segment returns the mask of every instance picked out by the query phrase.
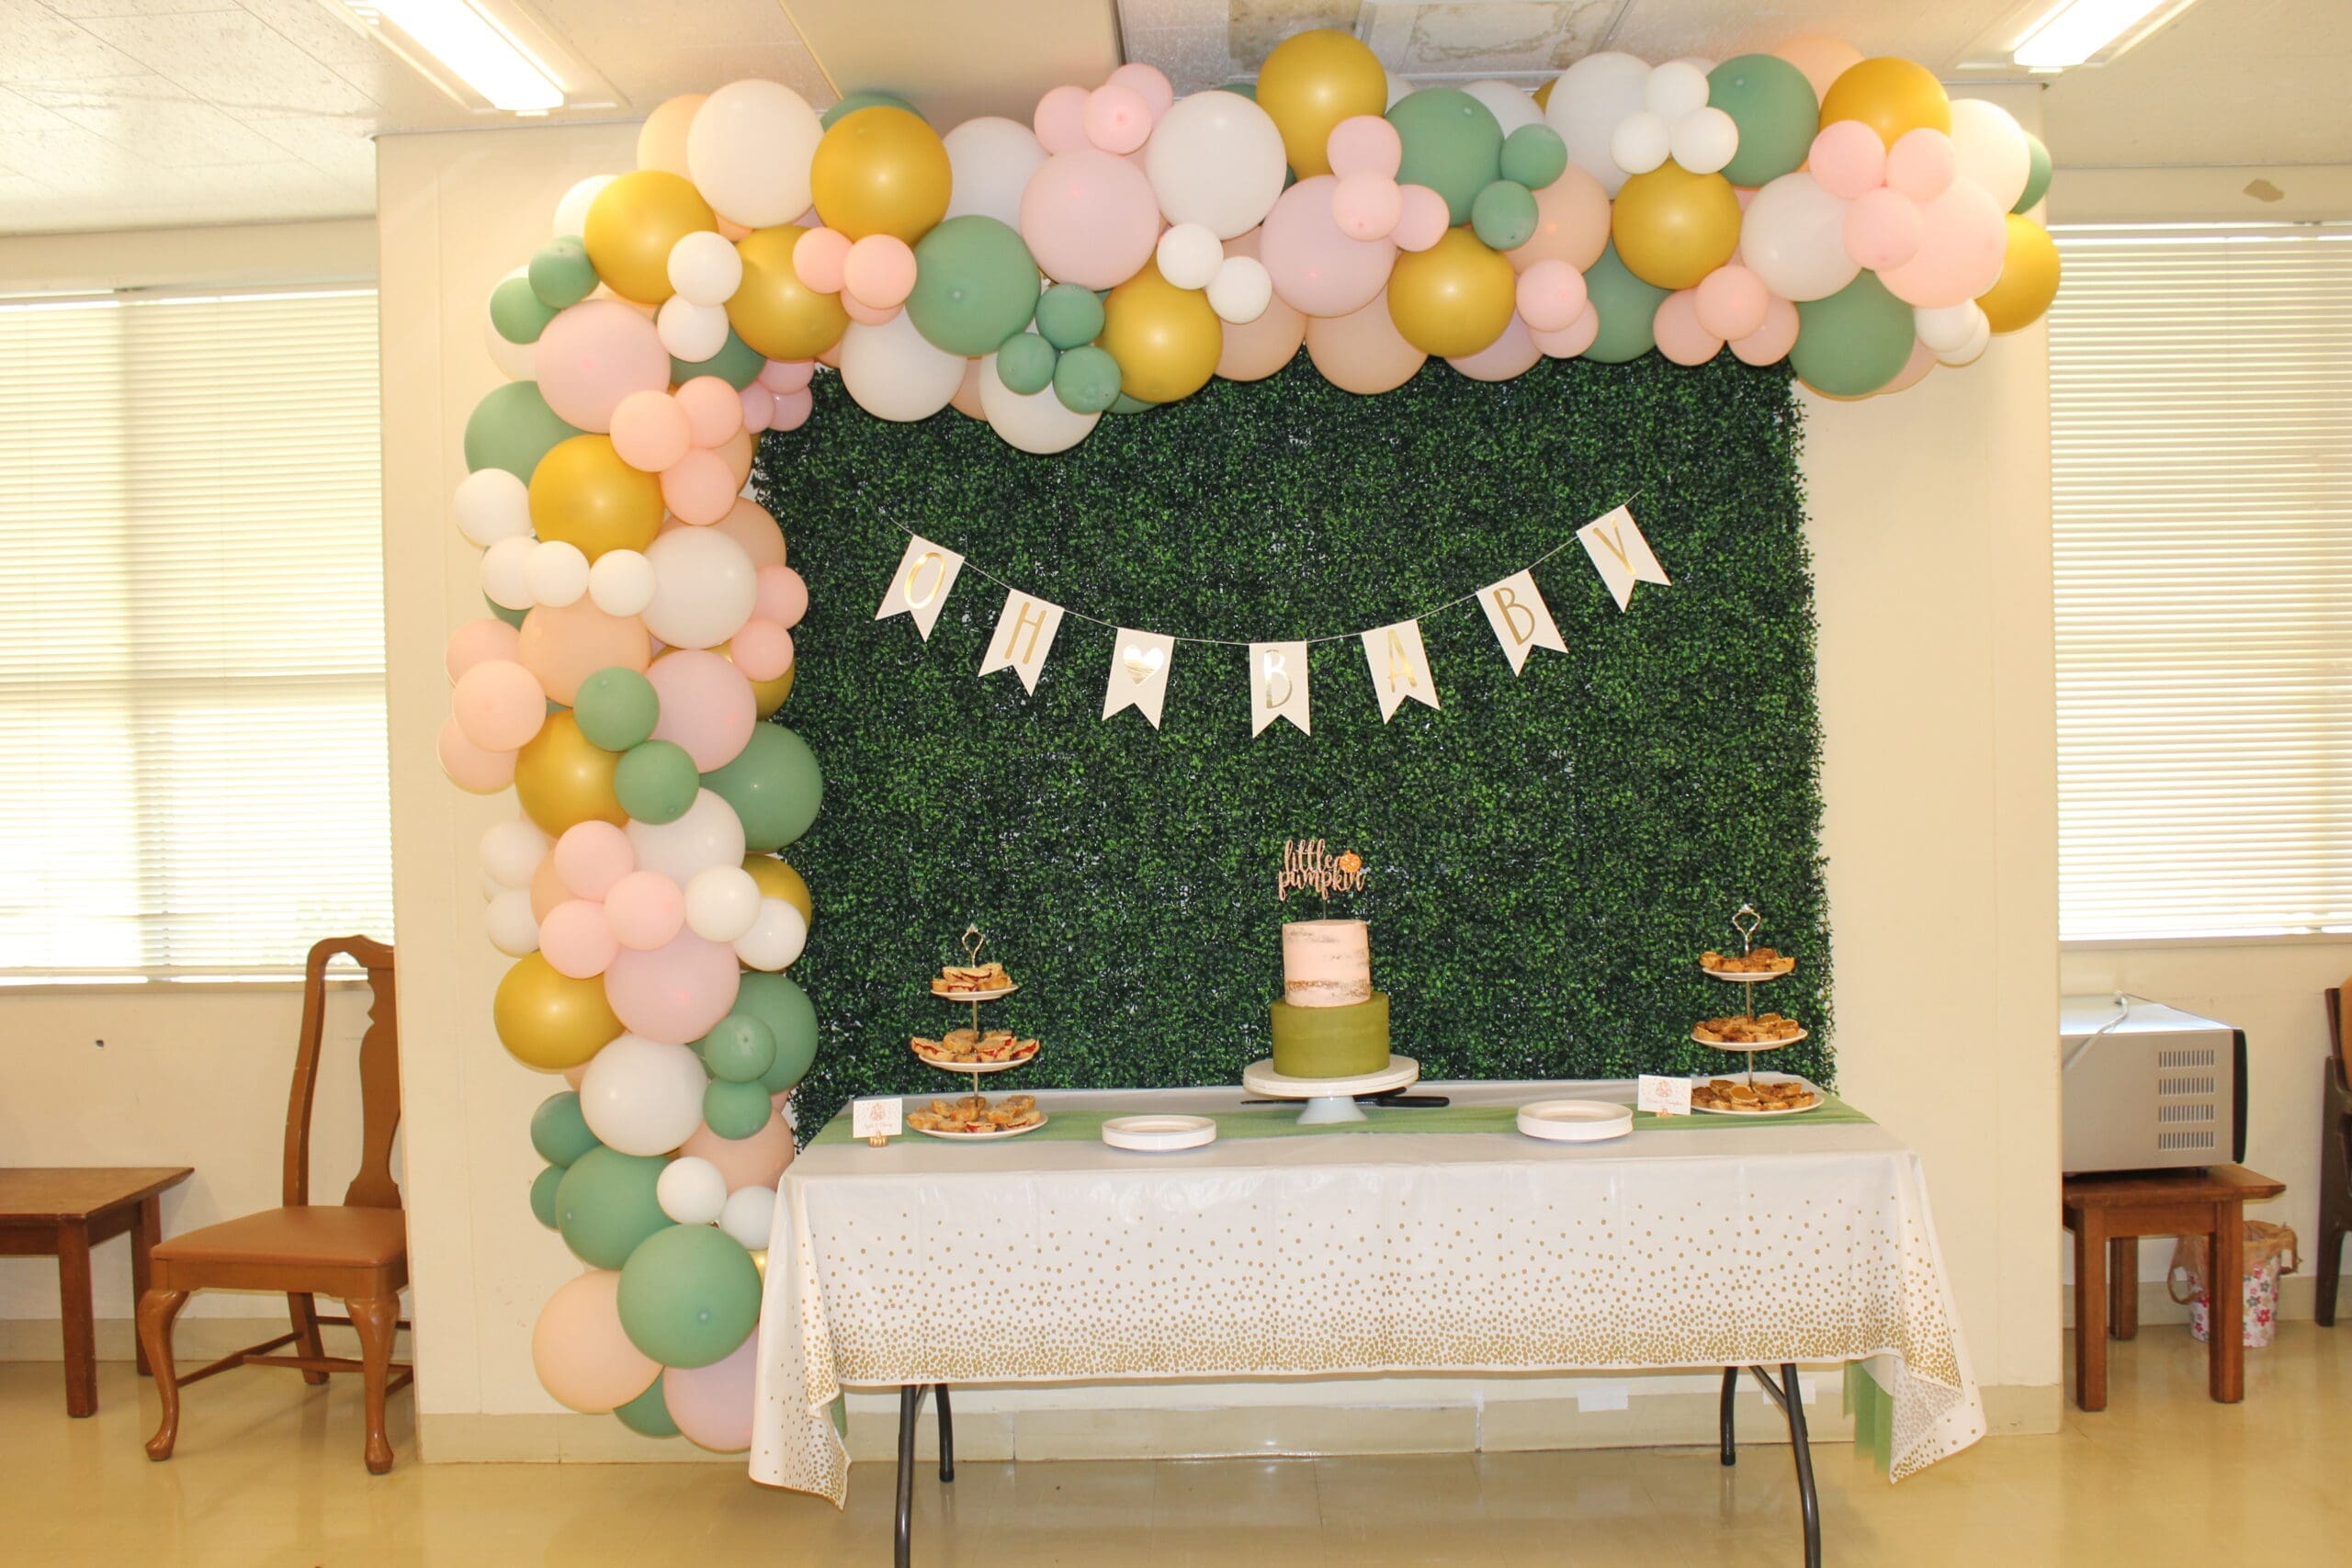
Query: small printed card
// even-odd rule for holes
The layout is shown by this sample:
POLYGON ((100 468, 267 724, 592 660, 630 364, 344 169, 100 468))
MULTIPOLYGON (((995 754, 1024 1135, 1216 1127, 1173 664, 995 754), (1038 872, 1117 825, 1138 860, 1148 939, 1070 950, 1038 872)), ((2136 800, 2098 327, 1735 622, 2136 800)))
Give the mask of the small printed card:
POLYGON ((1692 1115, 1692 1084, 1687 1077, 1665 1076, 1641 1075, 1637 1079, 1637 1110, 1661 1116, 1692 1115))
MULTIPOLYGON (((878 1139, 900 1135, 903 1132, 902 1102, 896 1097, 856 1100, 853 1101, 853 1134, 859 1138, 878 1139)), ((1684 1108, 1688 1108, 1687 1084, 1684 1108)))

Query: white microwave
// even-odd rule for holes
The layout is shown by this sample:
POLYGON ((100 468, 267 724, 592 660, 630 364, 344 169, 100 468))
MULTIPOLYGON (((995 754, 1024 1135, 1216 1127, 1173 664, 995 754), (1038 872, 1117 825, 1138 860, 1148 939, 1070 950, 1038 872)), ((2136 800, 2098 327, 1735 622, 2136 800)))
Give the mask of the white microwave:
POLYGON ((2246 1129, 2246 1047, 2243 1030, 2160 1003, 2111 993, 2062 998, 2063 1169, 2065 1174, 2205 1167, 2243 1161, 2246 1129))

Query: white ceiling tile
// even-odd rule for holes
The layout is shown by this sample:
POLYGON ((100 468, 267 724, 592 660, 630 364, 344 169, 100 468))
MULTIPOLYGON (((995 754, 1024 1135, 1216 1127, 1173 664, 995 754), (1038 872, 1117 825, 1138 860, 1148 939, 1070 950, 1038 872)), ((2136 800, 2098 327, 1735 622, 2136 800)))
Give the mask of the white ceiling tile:
POLYGON ((248 116, 243 123, 281 151, 323 172, 344 178, 363 177, 372 181, 376 156, 370 122, 342 117, 299 114, 266 114, 248 116))
POLYGON ((0 0, 0 83, 65 81, 135 73, 136 65, 87 29, 30 0, 0 0))
POLYGON ((17 89, 20 96, 116 145, 140 152, 161 167, 274 162, 284 153, 221 111, 158 75, 100 77, 57 86, 27 86, 17 89))
POLYGON ((48 8, 62 16, 73 17, 116 17, 191 12, 232 8, 228 0, 41 0, 48 8))
POLYGON ((242 111, 292 111, 315 114, 369 115, 378 107, 368 96, 256 17, 240 9, 178 15, 96 18, 86 24, 92 32, 152 73, 233 114, 242 111))
POLYGON ((367 62, 386 52, 360 28, 345 23, 321 0, 237 0, 243 8, 316 60, 333 65, 367 62))

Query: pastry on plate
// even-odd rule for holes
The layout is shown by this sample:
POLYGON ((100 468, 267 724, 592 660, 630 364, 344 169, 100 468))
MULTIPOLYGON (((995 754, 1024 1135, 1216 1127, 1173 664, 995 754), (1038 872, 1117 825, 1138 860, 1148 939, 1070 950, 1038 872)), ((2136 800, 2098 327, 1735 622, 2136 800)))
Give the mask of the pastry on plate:
POLYGON ((1692 1088, 1693 1106, 1718 1111, 1751 1114, 1809 1109, 1819 1102, 1819 1097, 1802 1082, 1775 1080, 1751 1084, 1742 1079, 1717 1078, 1692 1088))
POLYGON ((1797 963, 1793 956, 1784 955, 1770 947, 1758 947, 1744 954, 1733 955, 1709 951, 1700 954, 1700 962, 1702 968, 1712 973, 1779 975, 1792 972, 1797 963))
POLYGON ((1705 1020, 1694 1027, 1694 1037, 1707 1043, 1748 1045, 1783 1043, 1796 1039, 1804 1032, 1797 1021, 1774 1012, 1767 1012, 1756 1016, 1734 1015, 1705 1020))
POLYGON ((992 1103, 986 1096, 972 1094, 952 1100, 934 1098, 926 1109, 908 1112, 907 1124, 921 1132, 968 1134, 1012 1131, 1035 1124, 1044 1120, 1033 1095, 1009 1095, 992 1103))

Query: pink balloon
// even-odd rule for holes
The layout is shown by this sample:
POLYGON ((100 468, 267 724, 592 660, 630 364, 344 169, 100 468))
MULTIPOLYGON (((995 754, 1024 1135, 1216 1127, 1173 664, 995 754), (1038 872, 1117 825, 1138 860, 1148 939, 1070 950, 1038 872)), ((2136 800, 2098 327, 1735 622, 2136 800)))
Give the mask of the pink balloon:
POLYGON ((702 1125, 681 1147, 680 1154, 706 1159, 719 1168, 729 1193, 750 1185, 774 1189, 794 1156, 793 1134, 781 1116, 772 1116, 760 1131, 742 1139, 726 1139, 702 1125))
POLYGON ((758 378, 760 384, 777 395, 807 389, 812 381, 815 361, 811 360, 783 361, 770 360, 766 362, 758 378))
POLYGON ((786 564, 786 547, 783 535, 775 518, 753 500, 740 496, 727 516, 712 526, 732 538, 742 547, 756 569, 786 564))
POLYGON ((1438 243, 1450 224, 1450 214, 1444 198, 1432 188, 1416 185, 1399 186, 1401 208, 1399 220, 1392 237, 1400 249, 1416 253, 1428 250, 1438 243))
POLYGON ((1381 294, 1394 264, 1397 244, 1388 238, 1367 242, 1354 241, 1340 229, 1332 214, 1333 196, 1339 182, 1331 175, 1317 175, 1295 184, 1278 199, 1262 226, 1260 254, 1280 299, 1308 316, 1337 317, 1355 313, 1381 294))
POLYGON ((1903 367, 1893 379, 1873 395, 1882 395, 1906 389, 1925 378, 1939 363, 1937 356, 1925 344, 1915 341, 1913 351, 1903 367))
POLYGON ((903 241, 892 235, 876 233, 858 240, 851 248, 843 266, 844 288, 859 301, 871 307, 886 310, 902 305, 911 292, 916 281, 917 265, 913 250, 903 241))
POLYGON ((744 429, 754 434, 767 430, 775 410, 775 394, 755 380, 752 385, 741 389, 739 395, 744 429))
POLYGON ((1399 188, 1392 178, 1366 173, 1353 173, 1339 176, 1332 196, 1332 219, 1341 232, 1353 241, 1374 241, 1391 235, 1403 213, 1403 203, 1399 188))
POLYGON ((604 1414, 642 1394, 661 1374, 662 1367, 637 1349, 623 1329, 617 1308, 618 1272, 592 1269, 565 1282, 544 1303, 533 1329, 531 1350, 533 1363, 543 1387, 560 1404, 587 1414, 604 1414))
POLYGON ((1610 199, 1593 175, 1573 164, 1553 184, 1535 192, 1538 218, 1536 232, 1521 245, 1504 254, 1514 268, 1523 272, 1540 260, 1561 259, 1580 273, 1594 265, 1608 243, 1611 226, 1610 199))
POLYGON ((1343 180, 1351 174, 1370 175, 1394 182, 1401 166, 1402 141, 1395 127, 1379 115, 1359 115, 1341 120, 1331 131, 1327 143, 1327 154, 1332 173, 1343 180))
POLYGON ((1019 229, 1039 267, 1051 277, 1091 288, 1109 288, 1136 274, 1150 257, 1161 225, 1156 199, 1148 179, 1133 164, 1102 150, 1087 146, 1053 154, 1029 179, 1021 199, 1019 229))
POLYGON ((1050 88, 1040 99, 1033 117, 1033 131, 1049 154, 1078 151, 1087 146, 1086 115, 1089 95, 1086 89, 1071 84, 1050 88))
POLYGON ((1807 164, 1816 182, 1830 194, 1849 200, 1883 183, 1888 152, 1875 130, 1860 120, 1838 120, 1822 129, 1812 143, 1807 164))
MULTIPOLYGON (((710 525, 728 514, 739 494, 739 485, 730 468, 718 452, 696 447, 661 475, 661 489, 665 505, 680 521, 692 525, 710 525)), ((736 400, 730 389, 729 399, 731 405, 736 400)))
POLYGON ((556 873, 567 888, 580 899, 600 901, 606 897, 614 884, 635 869, 634 851, 622 828, 603 820, 589 820, 568 828, 558 839, 552 852, 556 873))
POLYGON ((1131 62, 1115 68, 1106 79, 1106 85, 1115 85, 1133 91, 1142 97, 1153 123, 1167 113, 1175 101, 1174 90, 1169 77, 1156 67, 1141 62, 1131 62))
POLYGON ((1582 312, 1589 296, 1583 275, 1561 260, 1546 260, 1536 263, 1519 276, 1516 293, 1518 313, 1532 332, 1555 333, 1570 326, 1582 312))
POLYGON ((1479 381, 1495 382, 1511 379, 1530 369, 1543 356, 1525 321, 1515 312, 1496 342, 1472 355, 1448 359, 1448 364, 1464 376, 1479 381))
POLYGON ((741 406, 739 394, 728 381, 715 375, 692 378, 678 388, 673 400, 687 420, 694 446, 717 448, 741 428, 741 406))
POLYGON ((628 1031, 663 1043, 686 1044, 701 1037, 725 1017, 736 1000, 741 971, 732 948, 682 931, 664 945, 651 950, 632 949, 619 953, 605 974, 606 1000, 628 1031))
POLYGON ((1859 265, 1882 273, 1908 262, 1918 253, 1925 230, 1919 206, 1905 195, 1884 186, 1865 192, 1849 205, 1843 222, 1843 239, 1848 253, 1859 265))
POLYGON ((800 574, 787 567, 779 564, 762 567, 757 575, 756 614, 787 629, 797 625, 806 613, 808 597, 805 582, 800 574))
POLYGON ((652 738, 674 742, 685 750, 699 773, 709 773, 734 760, 749 743, 756 719, 756 698, 743 671, 725 657, 704 649, 674 649, 655 660, 646 675, 659 699, 659 714, 652 738))
POLYGON ((1753 333, 1730 343, 1735 355, 1747 364, 1768 366, 1785 358, 1796 341, 1800 320, 1795 305, 1783 298, 1770 297, 1762 324, 1753 333))
POLYGON ((795 243, 791 258, 794 271, 801 284, 814 292, 827 294, 839 293, 843 284, 843 269, 852 243, 845 233, 825 227, 807 230, 795 243))
POLYGON ((472 668, 487 660, 516 660, 519 646, 519 634, 514 626, 493 617, 486 617, 461 625, 449 637, 445 652, 445 667, 453 683, 472 668))
POLYGON ((1140 149, 1151 132, 1153 118, 1144 98, 1131 87, 1111 82, 1087 95, 1082 118, 1085 137, 1093 146, 1122 156, 1140 149))
POLYGON ((795 431, 808 422, 813 411, 813 396, 808 388, 779 393, 770 429, 781 432, 795 431))
POLYGON ((567 1086, 575 1091, 579 1090, 583 1085, 587 1064, 583 1063, 573 1067, 565 1069, 560 1075, 567 1086))
POLYGON ((1955 179, 1943 193, 1920 208, 1924 231, 1917 253, 1907 262, 1882 272, 1879 278, 1895 297, 1917 308, 1952 306, 1982 296, 1998 280, 2007 249, 2006 216, 1989 195, 1972 180, 1955 179))
POLYGON ((755 615, 729 640, 730 659, 739 671, 752 681, 765 682, 779 679, 794 660, 794 648, 790 632, 775 622, 755 615))
POLYGON ((904 308, 899 305, 882 307, 870 305, 845 290, 841 296, 841 302, 845 312, 853 321, 869 325, 884 325, 897 319, 904 308))
POLYGON ((699 1368, 668 1368, 662 1381, 663 1403, 682 1435, 704 1450, 733 1454, 749 1449, 752 1440, 758 1337, 754 1332, 722 1360, 699 1368))
POLYGON ((600 903, 576 898, 560 904, 545 917, 539 927, 539 952, 558 973, 575 979, 585 979, 604 973, 618 953, 618 944, 600 903))
POLYGON ((1724 345, 1724 340, 1709 332, 1698 320, 1695 288, 1673 291, 1658 306, 1654 318, 1654 332, 1658 351, 1669 361, 1683 366, 1700 366, 1713 359, 1724 345))
POLYGON ((1556 358, 1573 358, 1584 353, 1597 339, 1600 324, 1597 308, 1589 301, 1574 322, 1556 333, 1531 333, 1538 347, 1546 356, 1556 358))
POLYGON ((544 329, 534 349, 535 374, 540 392, 556 416, 584 431, 609 433, 613 413, 628 395, 641 390, 662 391, 669 386, 670 359, 651 320, 618 300, 591 299, 560 312, 544 329))
POLYGON ((1949 135, 1925 126, 1904 133, 1886 154, 1885 184, 1918 203, 1932 200, 1950 186, 1956 173, 1956 153, 1949 135))
POLYGON ((521 662, 498 658, 475 664, 456 682, 451 708, 466 739, 485 751, 514 751, 534 738, 543 726, 547 713, 547 694, 537 679, 521 662))
POLYGON ((466 737, 454 716, 446 720, 437 738, 436 750, 440 763, 452 782, 469 793, 486 795, 502 790, 513 782, 516 757, 512 751, 492 752, 476 746, 466 737))
POLYGON ((1728 341, 1747 336, 1761 328, 1771 299, 1768 288, 1753 271, 1736 262, 1712 271, 1696 288, 1697 321, 1712 334, 1728 341))
POLYGON ((658 950, 677 937, 684 924, 684 893, 671 877, 654 871, 638 870, 622 876, 610 886, 604 900, 604 912, 620 945, 638 951, 658 950))
POLYGON ((644 390, 630 393, 613 411, 610 432, 616 452, 623 461, 642 471, 658 473, 675 464, 693 445, 689 418, 676 400, 666 391, 644 390))
POLYGON ((1390 390, 1410 379, 1427 361, 1426 354, 1402 338, 1388 310, 1385 288, 1362 309, 1340 317, 1308 317, 1303 337, 1313 366, 1329 383, 1360 395, 1374 395, 1390 390))

